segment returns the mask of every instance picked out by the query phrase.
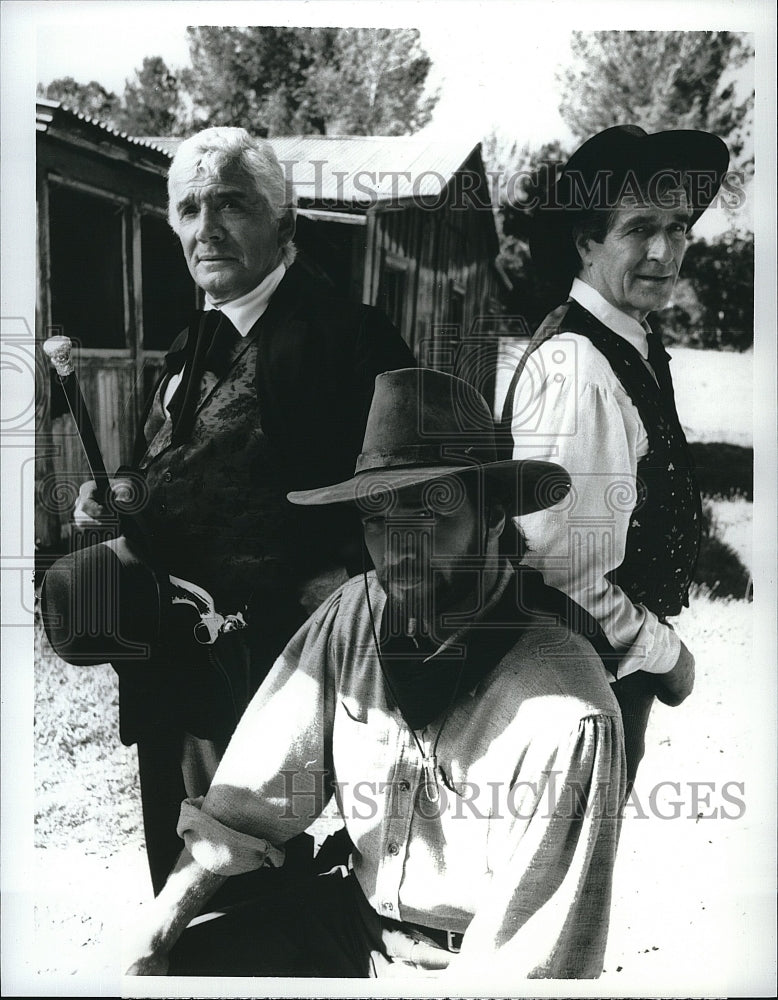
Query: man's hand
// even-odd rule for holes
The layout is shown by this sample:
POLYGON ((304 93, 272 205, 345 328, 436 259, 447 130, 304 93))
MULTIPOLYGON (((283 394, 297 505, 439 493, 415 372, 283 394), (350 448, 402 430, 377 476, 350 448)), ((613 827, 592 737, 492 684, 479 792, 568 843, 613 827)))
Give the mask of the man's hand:
POLYGON ((164 915, 158 913, 158 898, 142 906, 140 915, 130 927, 125 929, 122 939, 122 968, 127 970, 124 974, 134 976, 163 976, 167 974, 169 965, 167 949, 162 947, 162 930, 166 923, 164 915))
MULTIPOLYGON (((96 491, 96 483, 88 480, 81 485, 73 513, 73 518, 77 527, 85 527, 101 524, 111 517, 111 511, 106 507, 98 503, 94 498, 96 491)), ((113 497, 117 504, 126 504, 130 502, 135 491, 134 485, 130 479, 123 478, 111 479, 111 486, 113 497)))
POLYGON ((167 975, 169 963, 167 955, 150 955, 138 959, 130 965, 125 974, 129 976, 163 976, 167 975))
POLYGON ((376 952, 372 956, 376 972, 383 976, 399 976, 407 974, 408 969, 425 970, 428 974, 434 971, 438 972, 448 967, 455 956, 444 949, 425 941, 418 940, 400 930, 383 929, 382 934, 382 941, 386 955, 376 952))
POLYGON ((160 894, 143 907, 139 918, 125 939, 122 966, 127 969, 126 975, 141 976, 162 976, 167 974, 169 965, 168 955, 188 924, 201 910, 210 897, 226 880, 225 876, 217 875, 199 865, 184 848, 160 894))
POLYGON ((659 700, 670 706, 676 706, 682 703, 691 693, 694 685, 695 673, 695 661, 693 656, 682 641, 679 655, 673 668, 668 672, 657 676, 658 681, 656 694, 659 700))

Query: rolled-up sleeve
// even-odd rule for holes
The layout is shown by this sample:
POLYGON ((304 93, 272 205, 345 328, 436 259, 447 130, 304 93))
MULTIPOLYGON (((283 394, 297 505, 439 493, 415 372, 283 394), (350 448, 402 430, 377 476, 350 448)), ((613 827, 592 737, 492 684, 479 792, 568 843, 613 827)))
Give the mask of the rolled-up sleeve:
MULTIPOLYGON (((612 876, 619 835, 624 791, 623 739, 620 721, 616 716, 596 715, 583 719, 554 756, 528 822, 525 808, 517 810, 514 820, 507 816, 502 826, 501 861, 494 866, 490 886, 464 936, 461 952, 446 974, 459 977, 486 970, 509 981, 516 978, 589 978, 601 975, 610 912, 612 876)), ((538 779, 531 766, 517 775, 516 787, 531 787, 538 779)))
POLYGON ((187 799, 182 803, 177 831, 189 852, 201 866, 216 874, 231 876, 266 866, 280 867, 284 861, 284 850, 274 846, 264 839, 251 836, 232 829, 202 811, 203 796, 197 799, 187 799))
POLYGON ((191 854, 204 868, 229 876, 270 864, 277 866, 283 863, 283 843, 307 829, 332 796, 332 730, 335 678, 329 651, 330 639, 339 608, 339 591, 318 610, 289 642, 245 712, 219 766, 206 796, 199 800, 184 800, 178 830, 191 854))

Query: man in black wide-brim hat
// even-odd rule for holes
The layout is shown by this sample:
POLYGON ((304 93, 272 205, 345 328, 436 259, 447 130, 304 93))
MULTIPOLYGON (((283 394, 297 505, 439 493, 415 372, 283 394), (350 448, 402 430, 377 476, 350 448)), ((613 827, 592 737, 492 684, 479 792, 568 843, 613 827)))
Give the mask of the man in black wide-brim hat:
POLYGON ((654 696, 673 706, 687 698, 694 681, 694 659, 669 622, 686 604, 698 553, 701 525, 700 500, 687 443, 677 414, 667 352, 646 321, 648 314, 667 305, 677 280, 691 228, 717 195, 728 166, 728 149, 718 137, 702 131, 674 130, 650 134, 631 124, 605 129, 584 143, 562 168, 537 214, 531 244, 532 259, 543 276, 569 289, 568 299, 542 322, 511 381, 502 422, 512 432, 515 455, 552 457, 570 471, 574 488, 568 506, 520 519, 531 550, 529 558, 550 584, 563 590, 598 620, 620 657, 614 691, 622 708, 630 784, 644 752, 644 735, 654 696))
POLYGON ((470 384, 440 371, 407 369, 379 375, 355 475, 337 484, 288 494, 293 503, 311 507, 345 504, 361 511, 364 539, 375 570, 353 578, 320 607, 287 646, 241 720, 204 800, 184 802, 178 828, 186 847, 159 898, 146 906, 128 958, 130 974, 368 977, 437 975, 456 992, 486 971, 507 989, 523 978, 587 978, 601 975, 608 926, 613 868, 625 787, 623 737, 618 707, 594 647, 565 621, 564 596, 498 549, 507 517, 562 504, 570 487, 566 471, 554 463, 497 459, 491 408, 470 384), (284 846, 321 813, 333 794, 354 848, 350 866, 291 885, 269 884, 256 903, 186 926, 229 875, 282 864, 284 846))

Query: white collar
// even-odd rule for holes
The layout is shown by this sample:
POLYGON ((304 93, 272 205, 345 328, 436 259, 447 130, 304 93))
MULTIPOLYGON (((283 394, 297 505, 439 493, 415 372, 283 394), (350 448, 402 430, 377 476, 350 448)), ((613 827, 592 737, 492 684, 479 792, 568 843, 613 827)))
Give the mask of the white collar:
POLYGON ((646 327, 611 304, 595 289, 583 280, 575 277, 569 295, 607 327, 631 344, 640 354, 644 360, 648 360, 648 344, 646 327))
POLYGON ((208 310, 218 308, 225 314, 242 337, 246 336, 266 310, 273 294, 286 273, 286 265, 281 263, 266 276, 259 285, 239 298, 230 301, 217 306, 206 296, 204 309, 208 310))

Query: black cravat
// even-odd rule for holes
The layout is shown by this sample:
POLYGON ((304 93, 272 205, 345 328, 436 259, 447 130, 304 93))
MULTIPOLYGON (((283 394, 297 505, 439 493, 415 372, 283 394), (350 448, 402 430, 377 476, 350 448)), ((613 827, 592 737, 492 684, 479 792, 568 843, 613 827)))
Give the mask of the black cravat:
POLYGON ((202 378, 205 371, 212 371, 219 379, 227 372, 234 347, 240 339, 240 335, 224 314, 218 310, 208 310, 196 314, 190 326, 188 342, 191 352, 185 364, 183 377, 168 405, 173 425, 172 442, 175 446, 188 439, 191 434, 196 409, 199 402, 202 378))
POLYGON ((660 389, 666 396, 673 398, 673 388, 669 365, 669 355, 663 346, 660 334, 650 328, 647 335, 648 353, 648 361, 654 373, 660 389))

